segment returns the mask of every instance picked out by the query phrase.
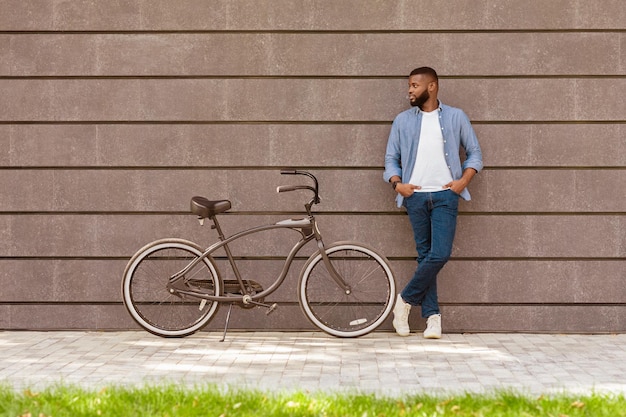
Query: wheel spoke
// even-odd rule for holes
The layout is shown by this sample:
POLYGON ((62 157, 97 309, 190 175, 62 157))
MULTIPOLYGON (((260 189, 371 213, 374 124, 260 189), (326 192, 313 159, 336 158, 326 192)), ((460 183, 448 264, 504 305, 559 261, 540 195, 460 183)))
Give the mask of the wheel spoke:
MULTIPOLYGON (((200 249, 187 242, 176 240, 165 240, 156 242, 131 259, 125 273, 123 287, 125 305, 135 321, 150 332, 166 337, 186 336, 202 328, 213 316, 217 308, 217 304, 209 301, 204 303, 203 308, 199 308, 203 300, 186 295, 172 294, 167 287, 171 277, 182 269, 202 253, 200 249)), ((185 281, 194 280, 209 284, 203 285, 202 292, 219 292, 219 283, 215 269, 209 260, 206 258, 186 275, 185 281)), ((198 287, 189 287, 189 291, 198 290, 198 287)))
POLYGON ((299 294, 303 311, 312 322, 326 332, 341 337, 353 337, 368 333, 380 325, 390 312, 395 292, 395 285, 391 271, 384 258, 377 254, 373 250, 354 244, 343 244, 327 248, 327 254, 334 268, 351 290, 349 294, 345 293, 330 275, 320 254, 308 262, 301 278, 299 294))

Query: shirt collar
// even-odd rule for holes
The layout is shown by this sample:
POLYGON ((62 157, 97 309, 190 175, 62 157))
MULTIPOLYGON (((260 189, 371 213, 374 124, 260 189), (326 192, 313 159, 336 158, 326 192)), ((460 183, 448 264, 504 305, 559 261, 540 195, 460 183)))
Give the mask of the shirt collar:
MULTIPOLYGON (((417 115, 423 112, 417 105, 415 108, 415 114, 417 115)), ((440 100, 438 100, 438 108, 435 110, 438 110, 440 113, 442 110, 442 104, 440 100)))

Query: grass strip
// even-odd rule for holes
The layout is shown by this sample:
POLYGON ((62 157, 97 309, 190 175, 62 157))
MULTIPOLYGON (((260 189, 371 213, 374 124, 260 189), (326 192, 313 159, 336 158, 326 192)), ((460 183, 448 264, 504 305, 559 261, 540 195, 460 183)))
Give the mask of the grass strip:
POLYGON ((0 386, 0 416, 22 417, 143 416, 183 417, 200 416, 232 417, 239 416, 277 416, 362 417, 423 416, 427 417, 452 416, 458 417, 505 416, 525 417, 534 416, 569 417, 582 416, 606 416, 615 417, 626 416, 626 400, 624 396, 592 393, 580 396, 569 394, 545 395, 533 397, 502 390, 491 394, 466 394, 443 396, 418 394, 393 397, 354 393, 302 392, 283 393, 236 389, 223 389, 213 386, 191 388, 175 385, 136 387, 110 387, 99 390, 88 390, 73 386, 58 385, 39 391, 26 390, 19 392, 8 386, 0 386))

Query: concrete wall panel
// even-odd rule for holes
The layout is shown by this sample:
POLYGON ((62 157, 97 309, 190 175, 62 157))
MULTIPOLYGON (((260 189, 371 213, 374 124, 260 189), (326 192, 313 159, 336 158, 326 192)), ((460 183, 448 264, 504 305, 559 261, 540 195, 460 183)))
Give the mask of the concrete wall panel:
MULTIPOLYGON (((0 178, 0 186, 7 190, 0 203, 0 210, 12 212, 22 211, 33 212, 49 211, 58 212, 188 212, 191 197, 198 195, 214 200, 231 199, 233 213, 267 211, 274 212, 303 210, 303 206, 313 195, 306 191, 276 194, 276 186, 291 184, 311 184, 309 181, 281 175, 279 169, 256 171, 247 170, 181 169, 105 169, 81 170, 39 169, 35 170, 7 169, 0 178), (20 188, 11 186, 17 183, 24 183, 20 188)), ((502 169, 484 171, 472 185, 473 199, 469 202, 461 201, 461 212, 484 213, 585 213, 618 212, 626 205, 626 194, 611 190, 609 184, 620 184, 626 182, 626 171, 616 169, 601 169, 509 170, 502 169), (608 190, 611 198, 605 197, 608 190)), ((382 179, 382 170, 313 170, 318 179, 323 200, 315 209, 319 212, 385 212, 396 206, 392 190, 382 179), (353 184, 360 184, 360 189, 355 189, 353 184)))
MULTIPOLYGON (((527 260, 523 259, 499 260, 455 258, 447 264, 440 274, 438 284, 440 302, 447 305, 478 304, 535 304, 539 303, 568 305, 605 303, 610 304, 623 304, 626 300, 626 289, 622 272, 626 266, 626 262, 622 259, 597 260, 553 259, 541 259, 527 260)), ((398 260, 393 262, 398 284, 403 285, 412 277, 416 263, 408 260, 398 260)))
MULTIPOLYGON (((340 123, 318 124, 297 123, 193 124, 40 124, 0 125, 0 146, 7 151, 0 153, 1 167, 214 167, 222 169, 229 167, 352 167, 382 168, 390 121, 376 124, 350 124, 340 123)), ((475 123, 474 128, 481 144, 486 168, 526 167, 530 170, 547 167, 622 168, 626 165, 626 146, 623 123, 494 124, 475 123)))
POLYGON ((68 304, 58 303, 56 304, 23 304, 5 305, 0 320, 0 326, 6 329, 29 330, 46 330, 50 329, 67 330, 106 330, 138 328, 122 304, 99 304, 95 303, 79 304, 68 304))
POLYGON ((581 33, 422 33, 216 33, 101 34, 64 34, 0 35, 1 50, 11 49, 3 53, 9 59, 0 75, 55 76, 360 76, 406 76, 416 65, 416 58, 437 68, 445 68, 440 76, 561 76, 594 73, 600 75, 622 75, 624 71, 620 50, 624 35, 618 32, 581 33), (411 54, 406 53, 406 45, 411 45, 411 54), (581 55, 588 56, 586 60, 575 59, 581 55))
MULTIPOLYGON (((201 228, 192 215, 106 215, 100 214, 78 215, 38 215, 0 215, 1 236, 0 255, 6 257, 128 257, 145 244, 156 239, 167 237, 185 238, 207 247, 215 240, 215 234, 207 227, 201 228), (32 240, 24 240, 20 236, 29 236, 32 240)), ((626 254, 624 217, 620 215, 472 215, 460 217, 453 253, 454 257, 471 258, 623 258, 626 254), (590 245, 589 242, 601 242, 603 245, 590 245)), ((339 240, 356 240, 373 246, 389 257, 416 257, 409 224, 406 216, 372 215, 320 215, 320 227, 328 242, 339 240)), ((233 252, 240 256, 268 256, 285 255, 299 237, 294 231, 278 231, 275 238, 267 240, 268 233, 233 246, 233 252)), ((227 235, 255 225, 269 224, 293 216, 248 216, 226 215, 221 223, 227 235)))
MULTIPOLYGON (((0 79, 0 106, 6 109, 0 121, 156 121, 287 121, 292 122, 315 121, 388 121, 405 108, 406 80, 384 79, 110 79, 5 80, 0 79)), ((472 120, 513 121, 619 121, 626 112, 626 103, 620 93, 626 88, 626 80, 621 78, 609 79, 600 78, 593 82, 593 88, 583 88, 590 81, 583 79, 502 79, 448 80, 441 88, 441 99, 445 103, 463 108, 472 120)))
MULTIPOLYGON (((584 260, 569 259, 557 260, 550 259, 518 260, 469 259, 453 258, 442 271, 439 280, 439 300, 443 305, 486 304, 494 303, 515 305, 544 303, 565 305, 606 303, 606 304, 626 303, 626 287, 621 273, 626 267, 626 262, 622 259, 584 260)), ((86 302, 99 303, 121 303, 121 281, 128 258, 87 259, 71 258, 50 260, 46 259, 31 258, 1 260, 0 283, 5 290, 0 294, 0 301, 7 303, 64 303, 86 302)), ((241 259, 238 264, 243 277, 257 281, 266 289, 278 275, 283 265, 283 259, 241 259)), ((293 264, 283 286, 268 299, 281 303, 292 303, 297 290, 297 279, 306 259, 299 257, 293 264)), ((413 275, 416 265, 415 259, 393 257, 394 253, 390 252, 392 269, 396 273, 397 285, 405 285, 413 275)), ((216 258, 216 263, 224 279, 233 279, 233 274, 223 258, 216 258)))
MULTIPOLYGON (((128 258, 88 259, 58 259, 57 260, 36 259, 14 259, 1 261, 0 282, 6 289, 0 295, 1 302, 46 303, 122 303, 121 285, 123 274, 128 261, 128 258), (15 284, 18 276, 20 285, 15 284)), ((243 259, 238 262, 238 267, 244 279, 252 279, 267 289, 278 276, 284 264, 284 260, 266 259, 243 259)), ((292 303, 297 292, 297 282, 299 274, 306 260, 299 258, 293 262, 288 275, 283 284, 271 297, 272 302, 292 303)), ((223 258, 216 258, 215 261, 223 279, 227 280, 234 279, 234 275, 223 258)))
POLYGON ((580 123, 565 123, 545 124, 532 124, 480 124, 475 126, 476 133, 479 137, 486 165, 493 167, 526 167, 530 169, 542 167, 626 167, 626 144, 623 124, 599 123, 584 124, 580 123))
MULTIPOLYGON (((625 313, 623 306, 556 306, 552 305, 512 306, 444 306, 441 313, 446 315, 446 319, 443 323, 443 331, 448 333, 461 332, 523 332, 578 333, 583 325, 587 333, 606 333, 606 329, 612 329, 616 332, 626 332, 625 313)), ((3 306, 0 324, 3 328, 25 329, 108 330, 139 329, 122 305, 98 305, 70 306, 61 304, 40 306, 30 305, 17 305, 3 306)), ((270 317, 255 310, 235 309, 231 319, 230 330, 270 329, 274 331, 315 330, 297 305, 282 305, 270 317)), ((216 342, 221 336, 225 320, 226 308, 221 308, 205 330, 217 331, 216 342)), ((424 320, 415 315, 410 318, 411 327, 419 331, 425 328, 424 320)), ((381 330, 393 330, 389 320, 381 325, 381 330)))
POLYGON ((601 306, 593 305, 589 306, 579 305, 575 307, 567 306, 541 305, 521 306, 515 307, 495 305, 491 306, 448 306, 445 310, 446 317, 452 317, 444 323, 444 331, 457 332, 474 331, 478 332, 491 331, 508 332, 512 331, 525 332, 567 333, 578 332, 580 328, 585 328, 587 333, 605 333, 607 329, 615 329, 615 332, 623 333, 626 329, 624 319, 626 312, 623 306, 601 306), (506 327, 500 324, 507 322, 506 327))
POLYGON ((146 0, 95 2, 85 0, 68 2, 61 0, 16 2, 1 0, 0 7, 5 11, 0 18, 0 25, 7 30, 85 30, 108 31, 131 30, 242 30, 246 31, 283 30, 478 30, 607 29, 623 28, 626 18, 620 0, 608 0, 599 4, 578 0, 573 1, 559 0, 548 3, 540 0, 521 2, 510 0, 494 3, 489 1, 459 0, 442 3, 432 0, 416 2, 389 2, 377 0, 362 1, 356 0, 343 1, 319 0, 300 6, 288 0, 238 1, 223 0, 207 2, 202 0, 188 0, 173 2, 165 0, 146 0))
POLYGON ((11 59, 12 55, 11 50, 11 38, 7 36, 0 35, 0 74, 10 75, 11 71, 11 59))

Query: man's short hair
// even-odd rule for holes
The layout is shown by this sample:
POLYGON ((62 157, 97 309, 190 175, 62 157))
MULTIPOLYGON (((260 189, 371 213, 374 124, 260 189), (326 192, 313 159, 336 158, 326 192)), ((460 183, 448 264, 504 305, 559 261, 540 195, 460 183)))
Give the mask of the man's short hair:
POLYGON ((433 68, 427 67, 420 67, 415 69, 411 72, 409 77, 415 75, 421 74, 422 75, 427 75, 431 77, 437 82, 438 82, 438 76, 436 72, 433 68))

